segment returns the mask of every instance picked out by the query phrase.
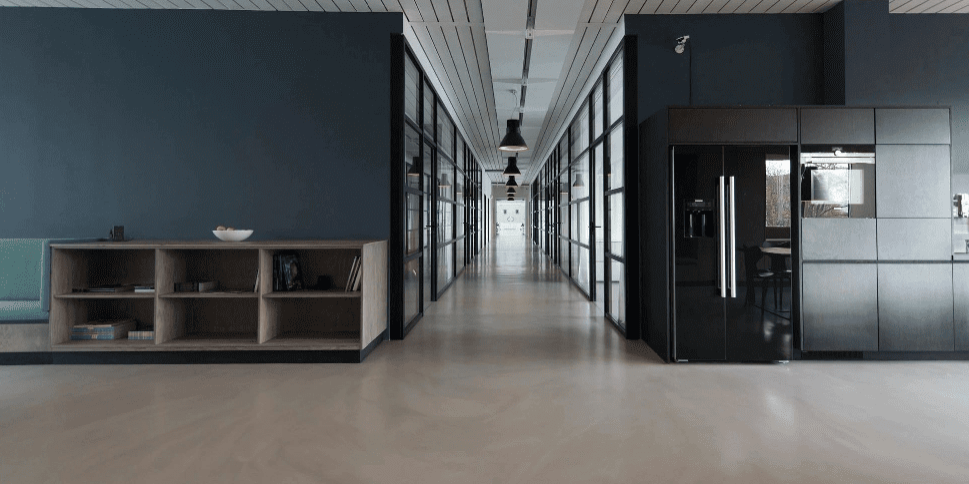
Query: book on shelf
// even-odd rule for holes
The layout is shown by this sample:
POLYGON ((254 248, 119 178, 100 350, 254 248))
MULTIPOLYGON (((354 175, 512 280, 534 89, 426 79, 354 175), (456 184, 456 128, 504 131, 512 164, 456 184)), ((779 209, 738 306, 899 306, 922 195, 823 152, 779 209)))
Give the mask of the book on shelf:
POLYGON ((357 276, 356 274, 354 285, 352 289, 353 292, 358 291, 360 288, 362 284, 363 275, 362 266, 362 262, 359 268, 358 266, 357 276))
POLYGON ((128 340, 154 340, 154 330, 143 330, 141 331, 130 331, 128 334, 128 340))
POLYGON ((86 288, 75 288, 73 292, 100 293, 113 293, 132 292, 136 289, 134 285, 124 284, 111 284, 109 285, 102 285, 86 288))
POLYGON ((126 338, 129 332, 137 328, 137 321, 133 319, 127 318, 128 319, 106 320, 100 320, 92 321, 86 324, 74 325, 71 329, 70 340, 105 340, 122 339, 126 338))
POLYGON ((354 276, 357 270, 358 266, 360 262, 360 256, 355 256, 352 263, 350 272, 348 276, 347 283, 345 287, 345 292, 349 292, 352 288, 354 276))
POLYGON ((133 291, 136 293, 155 293, 155 288, 154 284, 139 284, 133 286, 133 291))

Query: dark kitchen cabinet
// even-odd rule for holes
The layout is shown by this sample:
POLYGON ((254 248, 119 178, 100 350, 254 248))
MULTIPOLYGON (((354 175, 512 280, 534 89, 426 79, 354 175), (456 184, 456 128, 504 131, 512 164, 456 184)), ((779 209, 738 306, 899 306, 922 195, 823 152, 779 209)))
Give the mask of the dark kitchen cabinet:
POLYGON ((875 145, 875 132, 874 109, 868 108, 801 108, 800 113, 800 140, 803 145, 875 145))
POLYGON ((878 245, 878 259, 883 261, 887 260, 904 261, 950 261, 952 252, 951 231, 952 225, 950 219, 879 219, 877 223, 878 245))
POLYGON ((953 314, 952 263, 922 264, 884 264, 878 264, 879 351, 954 351, 953 314))
POLYGON ((804 351, 877 351, 879 342, 878 333, 878 272, 876 264, 844 264, 804 263, 802 271, 804 351))
POLYGON ((953 287, 954 309, 954 343, 956 351, 969 351, 969 264, 961 263, 955 263, 953 266, 953 287))
POLYGON ((950 218, 950 148, 946 145, 881 145, 876 147, 876 194, 877 216, 881 218, 950 218))
POLYGON ((801 247, 803 260, 808 261, 849 260, 864 260, 875 261, 877 256, 876 237, 876 219, 826 218, 806 218, 801 221, 802 233, 801 247))
POLYGON ((797 110, 792 108, 672 108, 669 111, 669 130, 670 142, 676 144, 744 144, 748 143, 769 144, 797 144, 797 110))
POLYGON ((916 108, 880 108, 875 110, 876 144, 950 144, 950 116, 949 109, 942 108, 936 109, 916 108))

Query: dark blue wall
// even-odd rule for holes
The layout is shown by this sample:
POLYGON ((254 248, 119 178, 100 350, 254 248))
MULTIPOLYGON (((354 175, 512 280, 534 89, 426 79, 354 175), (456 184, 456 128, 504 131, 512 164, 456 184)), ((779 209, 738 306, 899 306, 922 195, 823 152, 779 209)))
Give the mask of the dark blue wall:
POLYGON ((690 53, 676 54, 673 49, 679 36, 690 35, 689 45, 692 50, 692 105, 723 105, 820 104, 824 98, 823 73, 823 27, 821 14, 799 15, 628 15, 624 17, 627 35, 636 35, 638 39, 639 120, 643 121, 666 105, 690 105, 690 53))
POLYGON ((218 224, 256 229, 254 238, 388 238, 390 223, 390 37, 402 31, 401 14, 335 14, 313 13, 5 8, 0 11, 0 237, 104 237, 112 225, 123 224, 129 236, 139 238, 207 239, 218 224))

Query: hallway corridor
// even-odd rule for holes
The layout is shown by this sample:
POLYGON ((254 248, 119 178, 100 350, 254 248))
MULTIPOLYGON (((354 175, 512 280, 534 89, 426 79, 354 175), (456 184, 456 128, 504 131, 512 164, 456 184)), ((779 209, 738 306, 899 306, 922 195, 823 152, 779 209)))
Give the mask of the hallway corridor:
POLYGON ((52 482, 225 483, 553 483, 644 482, 669 483, 966 482, 969 478, 969 386, 963 362, 793 362, 787 365, 664 365, 638 341, 626 342, 544 257, 526 245, 503 247, 499 241, 461 276, 404 341, 383 342, 362 365, 168 365, 0 367, 0 480, 3 484, 52 482))

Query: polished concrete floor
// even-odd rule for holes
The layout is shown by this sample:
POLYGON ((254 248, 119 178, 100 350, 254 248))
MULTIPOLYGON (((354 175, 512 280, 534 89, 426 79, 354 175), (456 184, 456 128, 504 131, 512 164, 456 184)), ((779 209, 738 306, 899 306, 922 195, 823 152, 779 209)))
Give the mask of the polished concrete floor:
POLYGON ((664 365, 639 342, 626 342, 543 258, 523 246, 505 241, 465 274, 403 342, 385 342, 361 365, 58 366, 0 367, 0 483, 462 483, 562 483, 566 482, 773 483, 962 483, 969 482, 969 364, 961 362, 873 363, 794 362, 788 365, 664 365))

